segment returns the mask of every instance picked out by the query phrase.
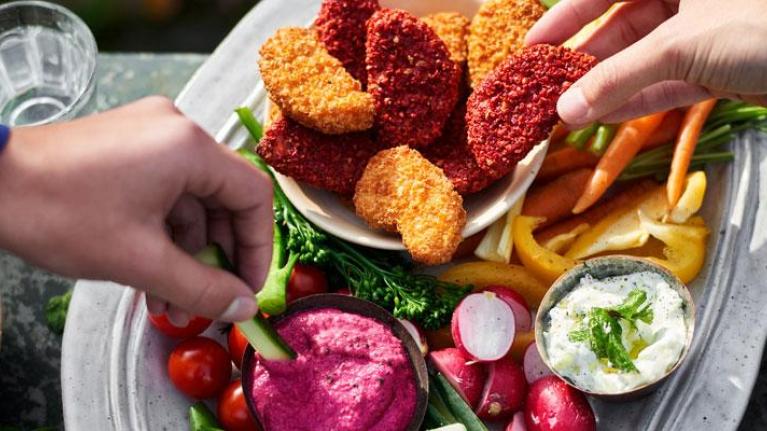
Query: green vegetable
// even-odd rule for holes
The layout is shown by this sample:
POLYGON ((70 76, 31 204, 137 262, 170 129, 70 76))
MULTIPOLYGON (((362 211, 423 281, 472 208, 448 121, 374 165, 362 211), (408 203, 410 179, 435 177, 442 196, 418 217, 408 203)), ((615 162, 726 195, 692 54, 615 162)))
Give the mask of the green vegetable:
POLYGON ((436 373, 432 378, 430 387, 434 391, 438 391, 445 401, 446 404, 457 420, 466 427, 466 431, 488 431, 487 427, 477 416, 472 409, 464 400, 441 373, 436 373))
POLYGON ((606 359, 611 366, 625 372, 633 372, 637 370, 622 342, 622 335, 623 329, 619 320, 623 320, 633 327, 636 327, 636 321, 640 320, 649 324, 653 319, 653 314, 645 292, 640 289, 633 289, 623 303, 616 307, 612 308, 595 307, 590 310, 587 315, 585 328, 571 331, 568 335, 570 341, 578 343, 587 343, 598 359, 606 359))
POLYGON ((287 309, 287 286, 293 269, 298 260, 298 254, 294 253, 289 253, 289 258, 285 252, 285 246, 282 231, 279 226, 275 223, 273 231, 273 252, 270 267, 267 278, 262 288, 256 295, 261 310, 270 315, 276 315, 281 314, 287 309))
POLYGON ((613 138, 617 129, 616 125, 599 125, 595 133, 593 142, 588 150, 597 155, 602 155, 606 150, 613 138))
POLYGON ((541 4, 548 9, 549 9, 556 5, 560 0, 540 0, 541 4))
POLYGON ((73 291, 71 288, 62 295, 51 297, 48 302, 45 309, 45 315, 48 327, 53 332, 59 335, 63 334, 65 326, 66 318, 73 291))
POLYGON ((576 130, 569 133, 566 138, 566 143, 577 149, 582 150, 587 142, 595 133, 599 127, 599 123, 594 123, 581 129, 576 130))
POLYGON ((223 430, 218 423, 214 415, 203 402, 198 402, 190 407, 188 415, 189 417, 189 421, 190 431, 223 431, 223 430))
POLYGON ((429 393, 429 400, 427 408, 427 416, 433 424, 429 427, 440 427, 459 422, 447 406, 439 391, 435 390, 431 390, 429 393))
MULTIPOLYGON (((322 266, 342 280, 356 296, 373 302, 391 311, 396 317, 412 320, 429 329, 437 329, 448 323, 458 302, 471 290, 471 286, 461 286, 440 281, 431 275, 409 273, 402 264, 390 264, 397 259, 396 255, 359 248, 326 233, 318 228, 297 211, 276 182, 274 182, 274 198, 275 232, 280 232, 275 237, 275 247, 288 254, 284 261, 289 265, 295 261, 322 266)), ((245 107, 236 110, 242 122, 256 141, 260 138, 261 128, 251 111, 245 107)), ((248 149, 241 149, 238 153, 257 167, 273 177, 267 165, 261 157, 248 149)), ((275 276, 276 284, 280 287, 283 280, 275 276)), ((277 287, 270 287, 276 292, 277 287)))

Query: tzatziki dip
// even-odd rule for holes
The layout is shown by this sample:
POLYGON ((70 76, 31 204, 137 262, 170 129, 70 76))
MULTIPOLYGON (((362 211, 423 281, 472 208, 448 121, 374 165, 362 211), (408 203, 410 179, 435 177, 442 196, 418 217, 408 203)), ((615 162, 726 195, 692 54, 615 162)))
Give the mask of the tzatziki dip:
POLYGON ((678 362, 685 348, 688 328, 683 300, 661 275, 649 270, 626 275, 597 279, 587 275, 549 311, 549 326, 543 333, 550 365, 561 375, 569 379, 578 387, 594 393, 622 393, 659 380, 678 362))

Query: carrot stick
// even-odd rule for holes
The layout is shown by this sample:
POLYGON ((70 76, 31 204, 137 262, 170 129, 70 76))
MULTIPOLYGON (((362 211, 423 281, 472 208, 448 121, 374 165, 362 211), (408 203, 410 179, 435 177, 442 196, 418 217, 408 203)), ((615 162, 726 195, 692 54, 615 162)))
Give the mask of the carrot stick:
POLYGON ((717 99, 708 99, 691 106, 686 113, 677 138, 669 175, 667 182, 667 198, 671 208, 676 205, 682 193, 684 187, 686 175, 702 129, 710 113, 717 103, 717 99))
POLYGON ((578 226, 585 223, 593 226, 608 214, 612 212, 617 208, 627 206, 641 198, 646 194, 656 189, 659 185, 653 180, 646 179, 628 184, 622 189, 612 196, 606 199, 598 205, 591 208, 584 212, 552 225, 542 230, 536 234, 536 237, 541 244, 556 236, 563 233, 569 232, 578 226))
POLYGON ((535 181, 543 181, 550 180, 577 169, 586 168, 592 168, 597 165, 599 158, 593 154, 587 151, 580 151, 570 146, 566 146, 562 148, 548 153, 544 160, 535 181))
POLYGON ((550 138, 550 143, 554 144, 559 143, 564 140, 567 136, 569 132, 568 130, 562 123, 558 123, 552 131, 550 138))
POLYGON ((569 216, 578 198, 585 188, 592 174, 592 170, 585 168, 570 172, 546 184, 531 188, 526 195, 522 210, 522 215, 541 217, 546 219, 539 227, 548 226, 569 216))
POLYGON ((642 147, 642 151, 646 151, 671 142, 677 137, 684 115, 681 110, 674 109, 668 112, 659 126, 642 147))
POLYGON ((662 112, 642 117, 628 121, 620 125, 611 143, 606 152, 599 162, 586 188, 573 209, 573 213, 577 214, 582 212, 594 204, 603 195, 642 147, 649 137, 657 129, 666 114, 662 112))

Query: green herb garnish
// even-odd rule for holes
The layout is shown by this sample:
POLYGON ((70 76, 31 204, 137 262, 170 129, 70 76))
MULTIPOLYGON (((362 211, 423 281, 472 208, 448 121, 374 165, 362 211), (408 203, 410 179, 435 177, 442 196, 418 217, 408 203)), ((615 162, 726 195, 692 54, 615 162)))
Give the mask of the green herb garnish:
POLYGON ((70 288, 68 291, 61 295, 51 297, 46 305, 45 312, 46 321, 50 330, 59 335, 63 334, 69 305, 72 297, 73 289, 70 288))
POLYGON ((617 307, 610 308, 596 307, 590 310, 585 318, 586 323, 581 328, 571 331, 568 335, 569 340, 576 343, 587 343, 598 358, 607 360, 610 366, 625 372, 633 372, 638 371, 631 359, 630 354, 623 345, 622 338, 623 328, 619 322, 624 319, 631 327, 636 327, 636 321, 640 320, 645 323, 651 323, 653 319, 653 314, 645 292, 639 288, 631 291, 625 301, 617 307))

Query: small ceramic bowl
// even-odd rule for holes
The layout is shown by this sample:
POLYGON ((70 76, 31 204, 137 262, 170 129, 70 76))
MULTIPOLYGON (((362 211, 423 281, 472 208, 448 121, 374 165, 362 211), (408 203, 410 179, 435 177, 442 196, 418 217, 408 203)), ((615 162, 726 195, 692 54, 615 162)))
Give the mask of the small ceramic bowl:
MULTIPOLYGON (((323 308, 333 308, 346 312, 371 318, 380 322, 389 327, 395 336, 402 342, 414 372, 416 392, 416 405, 413 416, 405 431, 418 431, 422 423, 426 412, 428 401, 428 373, 425 361, 419 347, 412 336, 402 324, 392 315, 387 311, 371 302, 348 295, 336 294, 318 294, 302 298, 292 302, 284 314, 270 318, 270 322, 274 324, 295 313, 308 310, 323 308)), ((246 401, 253 417, 258 422, 258 417, 254 400, 252 399, 253 361, 257 360, 254 349, 249 345, 244 354, 242 369, 242 383, 246 401)), ((259 422, 259 427, 263 428, 259 422)))
POLYGON ((688 289, 681 280, 668 270, 646 259, 630 256, 619 255, 596 258, 588 260, 568 271, 555 281, 544 297, 537 312, 535 326, 535 339, 541 358, 552 371, 570 385, 587 394, 608 401, 628 401, 648 394, 655 390, 672 374, 676 371, 686 358, 692 342, 695 322, 695 305, 688 289), (684 319, 687 325, 687 336, 684 347, 678 360, 662 377, 657 380, 632 389, 617 393, 594 392, 580 387, 574 382, 559 373, 550 363, 543 334, 549 327, 549 311, 572 290, 579 285, 582 276, 590 275, 596 279, 602 279, 610 277, 626 275, 643 271, 649 271, 660 275, 682 298, 684 310, 684 319))
MULTIPOLYGON (((401 237, 392 233, 370 228, 365 221, 358 217, 348 199, 344 199, 333 193, 298 182, 289 177, 277 174, 276 179, 289 199, 305 217, 327 232, 356 244, 373 248, 391 250, 405 250, 401 237)), ((526 191, 536 176, 546 154, 549 141, 543 141, 531 150, 525 158, 518 163, 514 171, 498 181, 490 187, 478 193, 464 197, 464 206, 467 211, 467 222, 462 234, 464 239, 481 231, 505 214, 526 191)), ((381 6, 389 8, 405 9, 418 17, 437 12, 454 11, 464 14, 468 18, 472 18, 484 0, 453 0, 447 4, 441 0, 381 0, 381 6)), ((267 98, 264 118, 268 118, 269 107, 267 98)))

